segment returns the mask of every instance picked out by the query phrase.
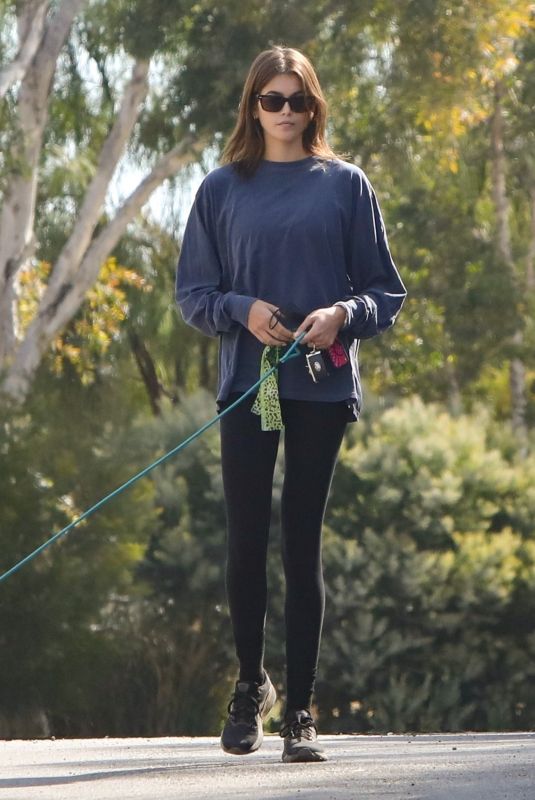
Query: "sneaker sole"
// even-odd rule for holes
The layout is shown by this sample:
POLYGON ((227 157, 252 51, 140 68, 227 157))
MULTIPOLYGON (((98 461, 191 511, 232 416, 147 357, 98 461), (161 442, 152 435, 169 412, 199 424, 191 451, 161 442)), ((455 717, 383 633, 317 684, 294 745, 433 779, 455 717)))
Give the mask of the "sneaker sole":
POLYGON ((221 746, 224 752, 235 755, 239 755, 243 756, 248 755, 257 751, 261 745, 263 741, 263 736, 259 741, 255 742, 253 746, 249 750, 244 750, 237 748, 228 748, 224 746, 221 741, 221 746))
POLYGON ((314 762, 323 762, 328 760, 325 754, 306 748, 300 748, 298 752, 294 754, 287 754, 283 753, 282 760, 285 763, 314 762))

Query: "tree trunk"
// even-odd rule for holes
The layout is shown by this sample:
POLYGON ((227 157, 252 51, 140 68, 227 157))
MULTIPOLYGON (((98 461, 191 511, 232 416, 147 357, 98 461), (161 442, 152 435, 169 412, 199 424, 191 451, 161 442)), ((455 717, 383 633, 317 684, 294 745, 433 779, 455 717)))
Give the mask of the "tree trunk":
POLYGON ((131 329, 128 335, 131 349, 147 392, 152 412, 154 416, 159 416, 160 412, 160 403, 162 392, 162 388, 158 379, 154 362, 145 344, 136 332, 131 329))
POLYGON ((19 8, 17 23, 19 42, 19 49, 14 60, 0 70, 0 99, 4 98, 7 93, 14 84, 23 78, 29 65, 34 57, 40 44, 50 3, 49 0, 32 0, 27 2, 19 8))
POLYGON ((10 156, 15 166, 8 178, 8 183, 0 212, 0 367, 4 367, 13 356, 17 345, 18 336, 16 310, 16 282, 18 271, 33 253, 35 246, 34 236, 35 204, 38 180, 38 168, 48 108, 48 101, 57 59, 70 29, 73 19, 88 0, 71 0, 62 3, 47 24, 35 54, 23 77, 18 96, 18 135, 10 156))
MULTIPOLYGON (((491 127, 492 179, 492 193, 496 216, 496 242, 499 255, 505 266, 509 271, 517 298, 521 290, 516 267, 512 254, 509 217, 509 205, 506 186, 506 167, 504 147, 504 131, 502 105, 503 85, 498 81, 495 85, 494 102, 494 110, 491 127)), ((526 399, 525 368, 521 356, 514 354, 510 361, 509 380, 511 403, 511 421, 521 454, 526 454, 528 446, 528 433, 526 421, 526 399)), ((521 353, 523 344, 523 332, 519 327, 513 337, 515 353, 521 353)))
POLYGON ((526 272, 526 287, 528 295, 531 297, 535 290, 535 174, 532 173, 531 178, 530 197, 531 211, 530 239, 527 257, 526 272))

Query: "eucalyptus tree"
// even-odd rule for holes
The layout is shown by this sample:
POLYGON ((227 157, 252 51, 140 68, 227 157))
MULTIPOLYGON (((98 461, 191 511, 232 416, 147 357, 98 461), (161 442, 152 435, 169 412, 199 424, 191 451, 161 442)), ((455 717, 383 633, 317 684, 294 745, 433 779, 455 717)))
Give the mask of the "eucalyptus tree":
POLYGON ((186 112, 174 120, 173 136, 161 148, 147 149, 135 134, 142 114, 159 106, 158 69, 167 61, 170 69, 176 69, 176 59, 170 64, 163 30, 173 28, 176 6, 164 1, 147 4, 123 2, 91 3, 86 0, 71 0, 53 3, 29 1, 8 4, 4 18, 4 52, 14 49, 13 59, 2 69, 3 107, 2 207, 0 213, 0 362, 3 391, 20 402, 26 395, 46 349, 79 309, 102 264, 155 189, 184 166, 195 161, 207 142, 201 131, 189 126, 186 112), (82 160, 86 163, 85 175, 69 198, 71 210, 66 234, 54 258, 50 275, 34 317, 24 331, 20 331, 17 299, 21 272, 39 257, 40 244, 35 234, 40 214, 46 213, 47 198, 40 197, 44 208, 36 207, 42 182, 58 163, 63 162, 65 187, 82 160), (126 154, 146 165, 145 176, 112 213, 105 213, 105 202, 115 171, 126 154), (12 47, 9 34, 18 31, 18 46, 12 47))

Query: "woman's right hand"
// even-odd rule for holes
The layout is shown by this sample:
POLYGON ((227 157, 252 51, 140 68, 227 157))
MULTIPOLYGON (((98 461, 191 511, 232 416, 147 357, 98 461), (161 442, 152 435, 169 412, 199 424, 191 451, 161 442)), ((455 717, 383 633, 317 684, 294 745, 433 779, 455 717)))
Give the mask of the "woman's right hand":
POLYGON ((283 345, 293 341, 293 333, 287 329, 274 317, 273 312, 278 311, 277 306, 261 300, 257 299, 250 307, 247 323, 248 330, 261 342, 265 345, 283 345))

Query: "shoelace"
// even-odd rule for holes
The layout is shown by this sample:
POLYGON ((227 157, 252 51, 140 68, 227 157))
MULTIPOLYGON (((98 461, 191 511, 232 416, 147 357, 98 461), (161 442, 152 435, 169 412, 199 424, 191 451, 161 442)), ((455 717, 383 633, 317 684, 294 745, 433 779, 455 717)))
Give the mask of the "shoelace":
POLYGON ((259 714, 259 704, 256 698, 250 694, 237 691, 234 694, 228 705, 227 710, 234 723, 241 721, 249 725, 254 724, 257 714, 259 714))
POLYGON ((280 731, 280 736, 285 739, 289 734, 292 738, 314 740, 316 732, 316 727, 312 718, 308 718, 303 721, 295 720, 292 721, 283 726, 280 731))

